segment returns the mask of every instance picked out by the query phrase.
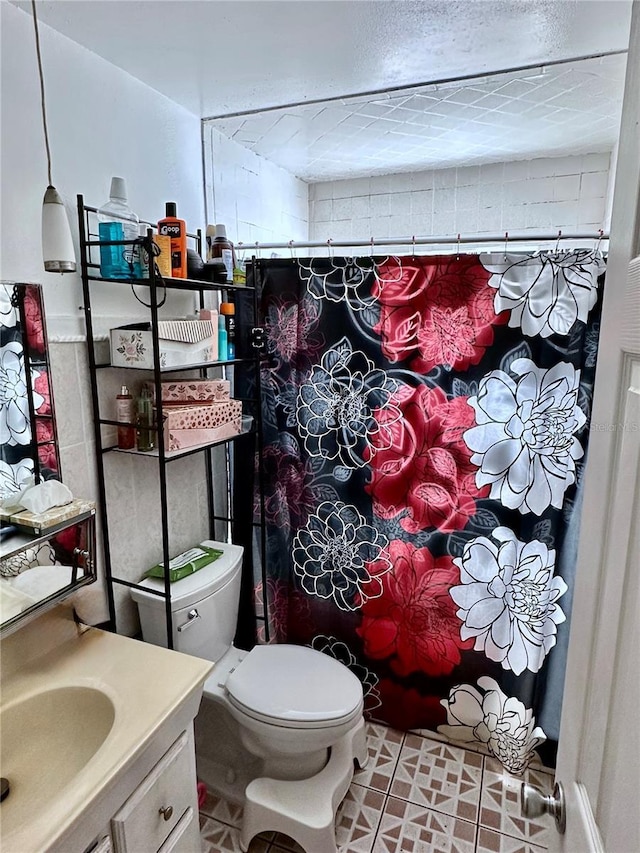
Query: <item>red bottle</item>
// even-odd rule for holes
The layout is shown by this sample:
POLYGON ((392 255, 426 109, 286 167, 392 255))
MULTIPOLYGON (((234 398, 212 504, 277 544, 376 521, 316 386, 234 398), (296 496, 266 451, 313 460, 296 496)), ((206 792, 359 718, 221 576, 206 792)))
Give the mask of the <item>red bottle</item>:
MULTIPOLYGON (((130 424, 135 424, 134 401, 126 385, 122 385, 120 394, 116 396, 116 421, 130 424)), ((119 426, 117 431, 118 439, 118 448, 126 450, 134 449, 136 442, 136 433, 135 426, 119 426)))

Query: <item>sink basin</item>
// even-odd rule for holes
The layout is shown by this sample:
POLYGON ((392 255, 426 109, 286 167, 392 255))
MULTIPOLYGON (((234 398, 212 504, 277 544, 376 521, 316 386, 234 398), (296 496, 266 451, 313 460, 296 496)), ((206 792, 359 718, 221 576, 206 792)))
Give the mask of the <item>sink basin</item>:
POLYGON ((42 691, 3 707, 0 711, 0 775, 10 782, 10 793, 0 805, 0 817, 3 833, 8 833, 33 818, 34 814, 53 803, 62 791, 88 763, 108 737, 115 719, 115 706, 107 694, 92 687, 73 685, 42 691))

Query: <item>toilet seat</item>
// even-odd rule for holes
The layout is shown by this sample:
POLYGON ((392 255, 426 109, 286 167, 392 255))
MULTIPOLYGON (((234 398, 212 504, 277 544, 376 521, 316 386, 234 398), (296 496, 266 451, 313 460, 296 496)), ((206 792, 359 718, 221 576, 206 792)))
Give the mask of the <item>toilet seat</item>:
POLYGON ((309 729, 326 728, 343 724, 362 715, 363 695, 361 682, 347 667, 327 655, 307 647, 285 644, 256 646, 229 675, 224 686, 229 703, 239 711, 253 719, 273 725, 295 729, 305 728, 309 729))

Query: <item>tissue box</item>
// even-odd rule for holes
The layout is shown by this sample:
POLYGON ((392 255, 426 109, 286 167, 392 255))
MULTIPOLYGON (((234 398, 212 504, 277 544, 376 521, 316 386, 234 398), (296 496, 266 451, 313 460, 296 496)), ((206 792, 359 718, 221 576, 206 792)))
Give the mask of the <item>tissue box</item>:
POLYGON ((75 499, 68 504, 51 508, 43 513, 35 514, 24 509, 20 509, 13 512, 4 509, 0 510, 0 520, 5 523, 13 524, 20 530, 38 535, 68 520, 87 512, 95 514, 96 502, 83 499, 75 499))
MULTIPOLYGON (((212 379, 186 379, 182 380, 161 381, 161 395, 163 404, 172 406, 190 404, 203 404, 228 401, 230 397, 230 380, 212 379)), ((149 390, 155 405, 155 383, 147 382, 142 385, 149 390)))
POLYGON ((241 432, 242 402, 238 400, 227 400, 218 403, 183 406, 172 406, 163 410, 163 425, 164 445, 166 450, 173 450, 228 438, 241 432))
MULTIPOLYGON (((167 320, 158 322, 158 330, 160 353, 160 367, 178 367, 215 361, 218 355, 217 340, 217 331, 210 320, 167 320)), ((118 367, 124 367, 144 369, 154 369, 151 323, 137 323, 115 328, 110 330, 111 365, 118 367)))

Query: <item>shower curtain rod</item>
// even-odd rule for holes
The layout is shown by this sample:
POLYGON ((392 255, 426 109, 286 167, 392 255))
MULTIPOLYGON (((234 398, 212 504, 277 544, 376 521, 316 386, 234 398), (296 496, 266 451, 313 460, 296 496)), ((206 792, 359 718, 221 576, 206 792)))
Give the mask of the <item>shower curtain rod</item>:
POLYGON ((608 240, 610 235, 601 230, 595 233, 585 232, 564 234, 560 231, 554 234, 530 234, 512 235, 507 232, 500 235, 479 236, 475 235, 466 235, 390 238, 378 239, 374 238, 349 240, 349 241, 327 239, 326 241, 296 241, 265 243, 258 242, 250 243, 239 241, 235 244, 237 249, 285 249, 328 248, 362 247, 409 246, 451 244, 455 245, 497 243, 506 244, 520 242, 557 242, 571 240, 608 240))

